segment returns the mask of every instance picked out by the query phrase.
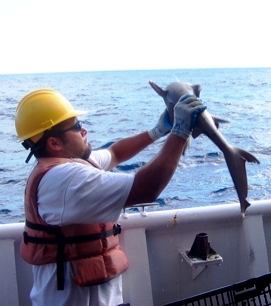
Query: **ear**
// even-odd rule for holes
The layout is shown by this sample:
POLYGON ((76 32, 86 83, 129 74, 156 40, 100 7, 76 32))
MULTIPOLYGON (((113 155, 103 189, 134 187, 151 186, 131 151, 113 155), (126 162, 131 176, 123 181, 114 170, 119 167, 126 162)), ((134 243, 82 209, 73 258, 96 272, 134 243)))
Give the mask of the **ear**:
POLYGON ((47 146, 47 150, 51 153, 56 153, 62 150, 63 143, 62 142, 59 138, 55 137, 51 136, 53 137, 48 137, 46 145, 47 146))

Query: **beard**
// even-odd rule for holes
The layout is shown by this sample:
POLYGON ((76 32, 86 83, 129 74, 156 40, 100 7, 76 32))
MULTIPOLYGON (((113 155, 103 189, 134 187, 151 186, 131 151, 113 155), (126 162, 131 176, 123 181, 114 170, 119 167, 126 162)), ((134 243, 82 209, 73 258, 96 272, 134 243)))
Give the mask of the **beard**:
POLYGON ((85 150, 82 156, 80 157, 84 160, 87 160, 89 158, 92 151, 92 149, 90 143, 89 144, 88 142, 85 150))

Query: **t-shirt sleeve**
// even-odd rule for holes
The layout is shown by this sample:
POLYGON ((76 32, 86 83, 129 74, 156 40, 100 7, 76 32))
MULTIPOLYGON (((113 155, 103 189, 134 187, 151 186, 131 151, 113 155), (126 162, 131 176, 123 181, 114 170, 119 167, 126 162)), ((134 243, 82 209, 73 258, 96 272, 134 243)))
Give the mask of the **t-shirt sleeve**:
POLYGON ((92 151, 92 152, 90 156, 92 159, 100 165, 102 169, 107 170, 108 170, 111 162, 112 157, 110 151, 109 151, 106 149, 100 149, 102 150, 92 151))

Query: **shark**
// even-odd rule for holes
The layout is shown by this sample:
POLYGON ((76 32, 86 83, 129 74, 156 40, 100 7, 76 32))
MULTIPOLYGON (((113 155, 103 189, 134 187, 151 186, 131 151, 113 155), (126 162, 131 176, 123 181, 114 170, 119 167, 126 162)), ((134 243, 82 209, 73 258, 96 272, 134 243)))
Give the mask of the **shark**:
MULTIPOLYGON (((230 145, 226 140, 219 130, 219 124, 224 123, 229 121, 210 115, 210 114, 207 110, 204 110, 197 118, 196 124, 191 134, 194 139, 203 134, 207 136, 220 150, 223 154, 239 199, 242 218, 245 217, 246 210, 251 204, 247 201, 248 191, 248 184, 245 163, 248 162, 259 164, 259 160, 254 156, 245 150, 230 145)), ((149 81, 150 85, 158 95, 162 97, 168 111, 170 123, 173 124, 174 118, 174 107, 181 97, 188 94, 193 95, 199 98, 201 90, 201 85, 197 84, 194 85, 187 82, 180 82, 180 81, 171 83, 164 89, 163 89, 153 82, 149 81)))

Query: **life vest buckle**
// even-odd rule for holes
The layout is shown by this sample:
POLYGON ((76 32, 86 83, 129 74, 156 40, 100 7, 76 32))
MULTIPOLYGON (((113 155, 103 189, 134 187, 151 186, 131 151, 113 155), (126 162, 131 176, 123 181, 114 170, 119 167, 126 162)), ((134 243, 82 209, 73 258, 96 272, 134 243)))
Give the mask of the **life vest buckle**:
POLYGON ((115 236, 119 234, 121 234, 121 225, 119 224, 114 224, 113 229, 113 235, 115 236))

